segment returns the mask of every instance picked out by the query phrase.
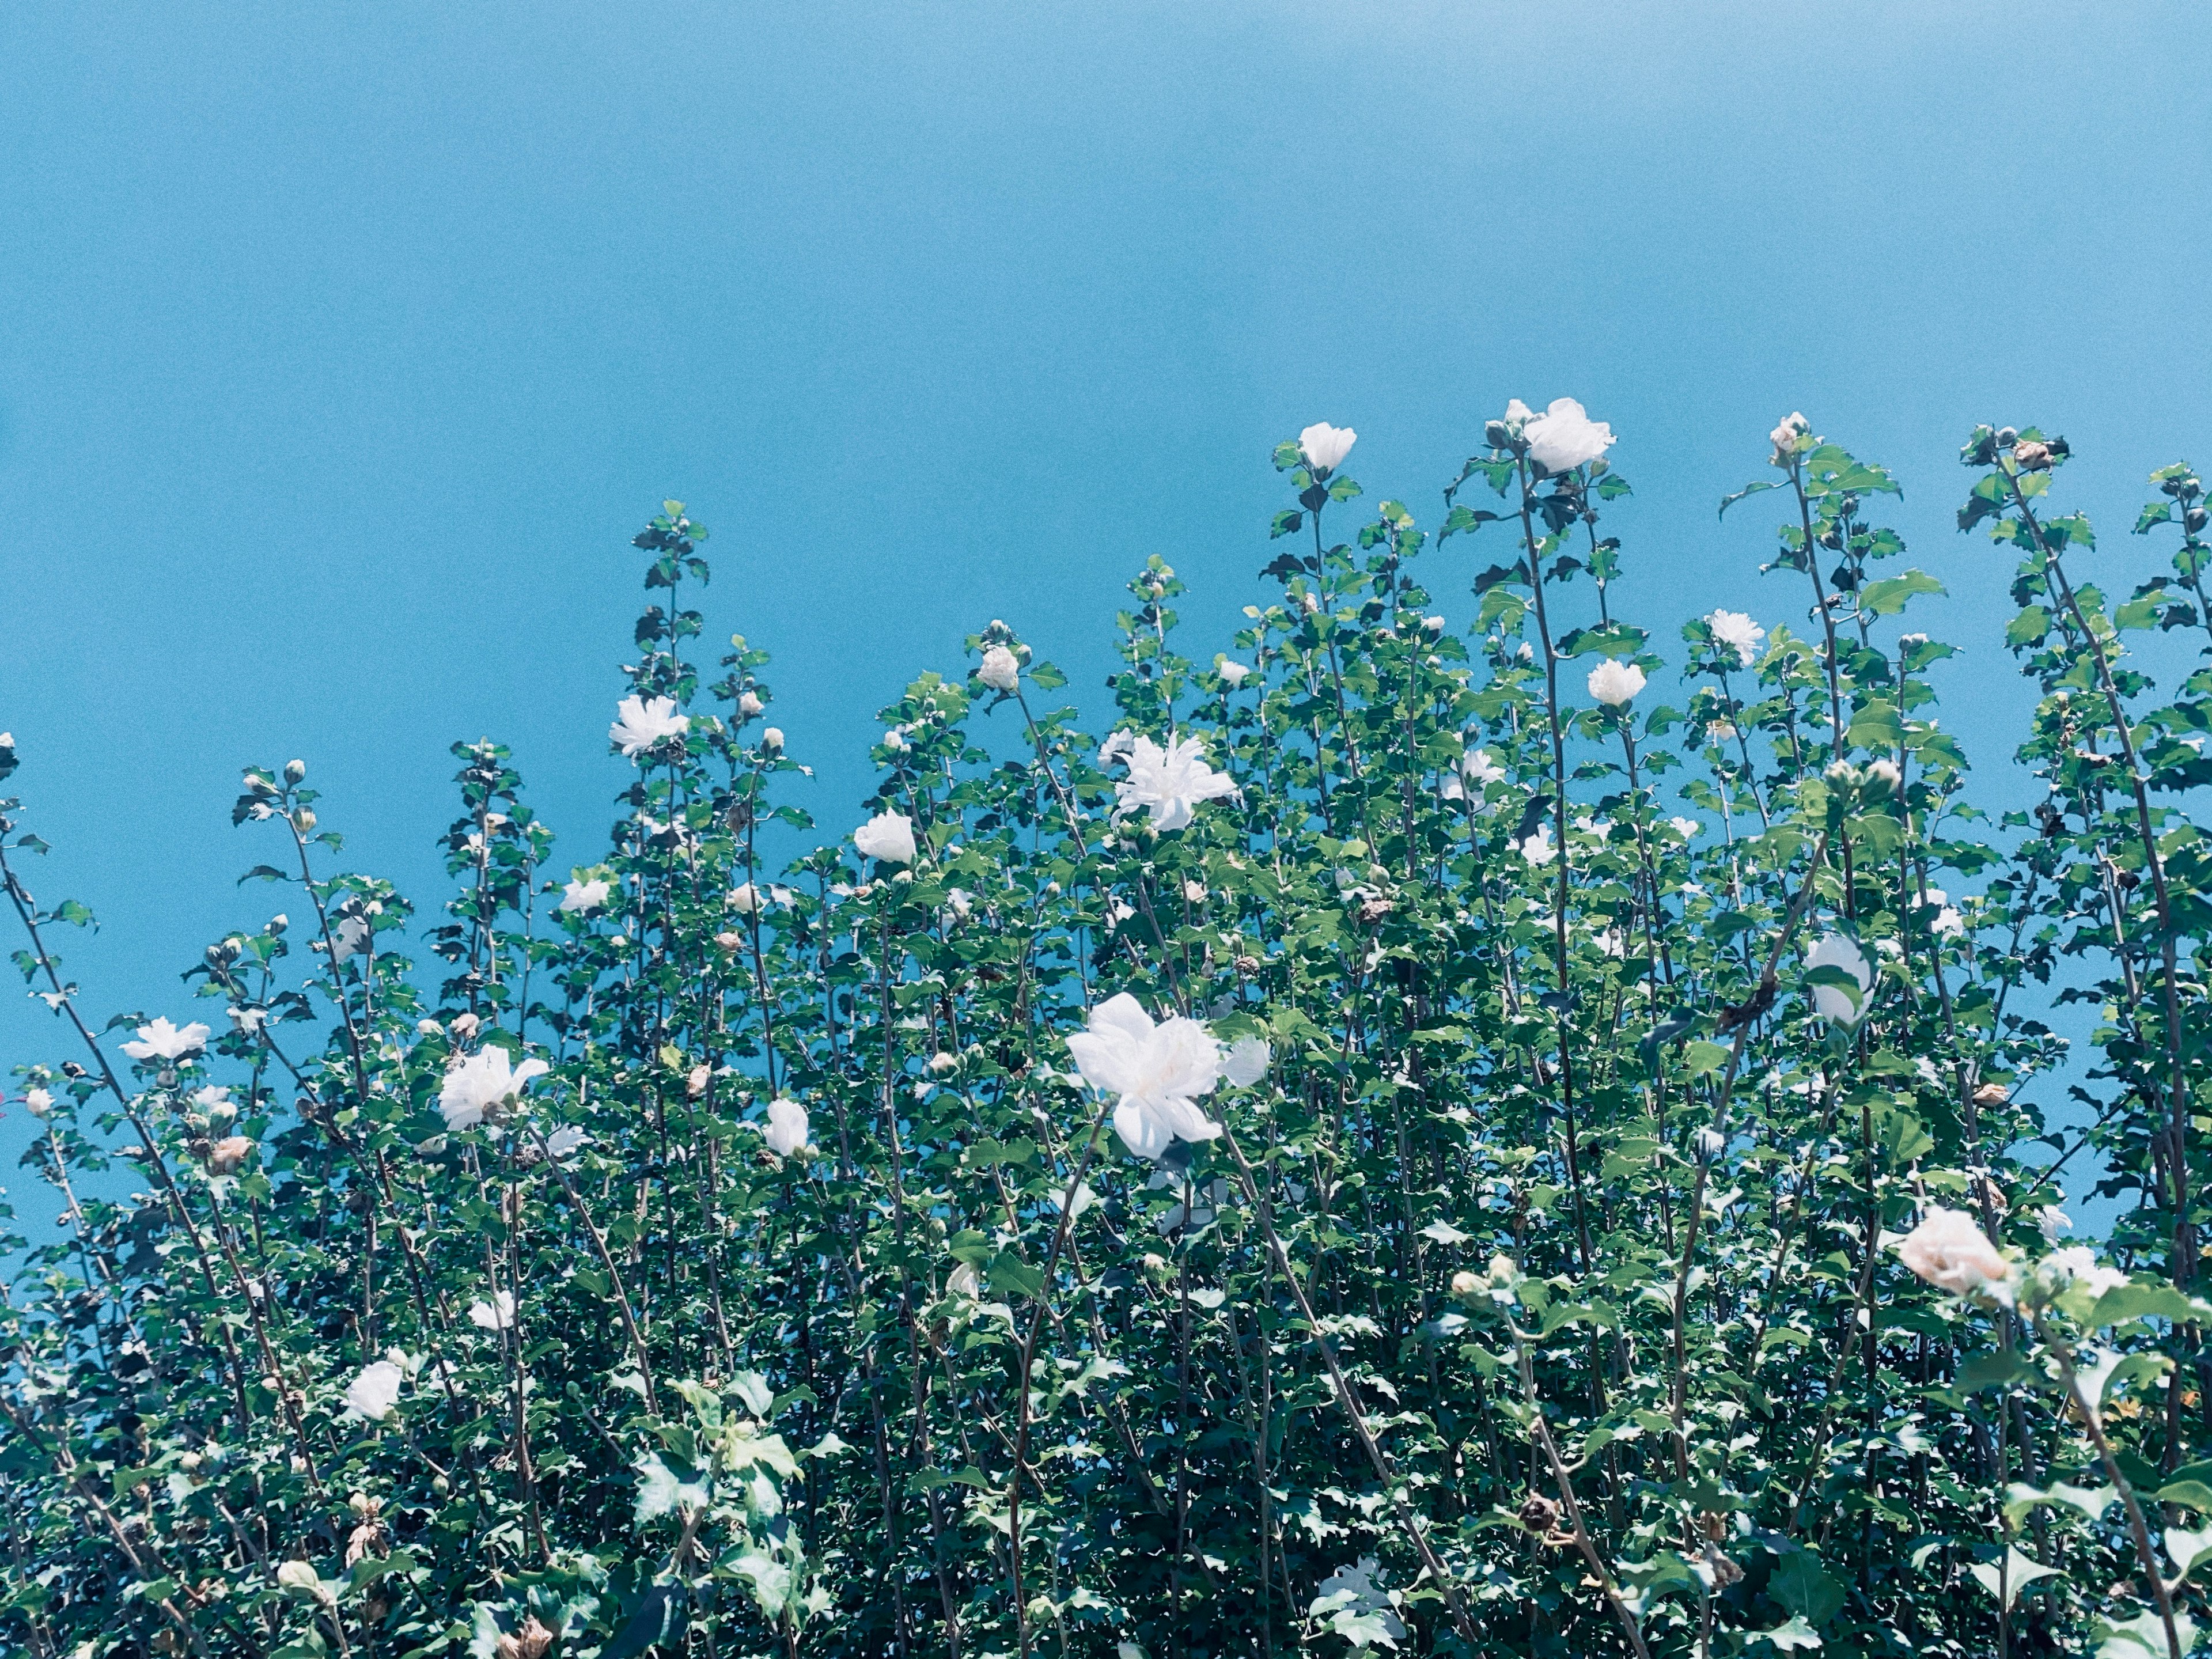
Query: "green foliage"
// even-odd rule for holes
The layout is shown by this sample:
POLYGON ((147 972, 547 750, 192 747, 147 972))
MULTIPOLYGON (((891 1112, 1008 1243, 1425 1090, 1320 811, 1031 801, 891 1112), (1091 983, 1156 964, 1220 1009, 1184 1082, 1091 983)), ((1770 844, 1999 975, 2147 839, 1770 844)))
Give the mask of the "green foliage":
POLYGON ((1357 482, 1286 441, 1270 599, 1203 662, 1183 654, 1182 580, 1153 556, 1121 612, 1107 740, 1054 699, 1067 678, 1000 622, 969 639, 969 673, 922 672, 887 709, 866 828, 774 866, 768 829, 809 843, 761 649, 705 649, 706 532, 671 501, 636 538, 647 594, 615 741, 634 769, 607 846, 563 868, 504 747, 456 744, 458 809, 441 842, 455 890, 423 919, 388 882, 341 869, 302 764, 247 769, 234 817, 289 914, 216 941, 184 977, 205 1022, 125 1014, 97 1030, 54 949, 84 907, 32 897, 24 808, 0 800, 0 853, 26 981, 58 1018, 56 1053, 17 1071, 64 1226, 16 1252, 0 1383, 0 1630, 31 1654, 628 1659, 649 1653, 1246 1654, 2172 1654, 2194 1639, 2212 1534, 2201 1268, 2209 877, 2191 792, 2211 781, 2212 672, 2160 702, 2124 640, 2205 627, 2202 484, 2169 466, 2137 530, 2181 529, 2173 568, 2129 592, 2082 515, 2052 510, 2063 440, 1978 428, 1960 517, 2017 558, 2009 645, 2039 698, 2017 762, 2044 787, 2036 809, 1991 823, 1928 674, 1952 650, 1906 620, 1939 585, 1871 511, 1899 483, 1791 417, 1747 495, 1782 492, 1765 612, 1668 619, 1687 647, 1677 681, 1617 602, 1631 592, 1606 432, 1569 464, 1516 404, 1448 487, 1433 537, 1398 500, 1346 526, 1357 482), (2096 1158, 2124 1212, 2106 1253, 2057 1249, 2060 1175, 2096 1158), (2054 999, 2104 1011, 2069 1129, 2056 1127, 2054 999), (1473 586, 1479 621, 1462 636, 1434 615, 1431 584, 1473 586))

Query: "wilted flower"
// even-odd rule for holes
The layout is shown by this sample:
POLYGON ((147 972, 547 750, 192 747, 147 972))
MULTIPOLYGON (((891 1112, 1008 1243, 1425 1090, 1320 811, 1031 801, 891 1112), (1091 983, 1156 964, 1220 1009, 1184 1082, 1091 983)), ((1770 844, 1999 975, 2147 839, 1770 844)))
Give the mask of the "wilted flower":
POLYGON ((1069 1049, 1085 1081, 1097 1091, 1120 1097, 1113 1115, 1115 1131, 1133 1155, 1158 1158, 1176 1138, 1197 1143, 1218 1137, 1221 1131, 1194 1103, 1215 1087, 1222 1069, 1222 1047, 1201 1023, 1177 1015, 1157 1024, 1132 996, 1123 992, 1091 1009, 1085 1030, 1067 1038, 1069 1049))
POLYGON ((780 1158, 790 1158, 807 1144, 810 1130, 809 1116, 805 1108, 796 1101, 780 1097, 769 1102, 763 1136, 768 1147, 780 1158))
POLYGON ((451 1029, 454 1036, 465 1041, 472 1040, 480 1028, 481 1021, 477 1015, 465 1012, 454 1017, 451 1022, 451 1029))
POLYGON ((1556 859, 1559 850, 1553 839, 1552 827, 1548 824, 1542 824, 1518 844, 1518 849, 1525 860, 1533 866, 1547 866, 1556 859))
POLYGON ((1774 447, 1774 465, 1786 467, 1790 465, 1799 439, 1809 432, 1809 425, 1802 413, 1794 412, 1781 421, 1769 435, 1774 447))
POLYGON ((473 1301, 467 1312, 471 1323, 485 1330, 502 1330, 511 1328, 514 1324, 515 1302, 511 1293, 504 1290, 495 1291, 489 1301, 480 1299, 473 1301))
POLYGON ((243 1135, 235 1135, 216 1140, 208 1151, 208 1166, 211 1175, 228 1176, 235 1173, 254 1145, 252 1139, 243 1135))
POLYGON ((743 915, 750 915, 757 913, 762 904, 762 895, 755 884, 747 881, 732 890, 726 898, 730 907, 743 915))
POLYGON ((550 1069, 544 1060, 529 1057, 515 1066, 505 1048, 490 1045, 465 1058, 447 1075, 440 1094, 439 1109, 448 1130, 456 1132, 477 1126, 534 1079, 550 1069))
POLYGON ((1899 1248, 1899 1257, 1909 1269, 1923 1280, 1960 1297, 1983 1296, 2008 1305, 2012 1302, 2011 1267, 1966 1212, 1933 1206, 1899 1248))
POLYGON ((1240 662, 1224 658, 1218 664, 1217 672, 1222 679, 1232 689, 1239 686, 1252 671, 1249 666, 1240 662))
POLYGON ((172 1062, 204 1050, 210 1029, 203 1023, 194 1022, 179 1028, 164 1017, 159 1017, 137 1029, 136 1041, 123 1042, 122 1051, 134 1060, 143 1061, 157 1059, 172 1062))
POLYGON ((1705 619, 1714 642, 1733 649, 1740 666, 1749 667, 1754 660, 1766 631, 1746 614, 1719 609, 1709 614, 1705 619))
POLYGON ((1193 904, 1204 904, 1208 896, 1206 888, 1200 883, 1195 880, 1187 880, 1183 885, 1183 896, 1187 902, 1193 904))
POLYGON ((1309 427, 1300 433, 1299 447, 1307 463, 1317 476, 1325 477, 1340 464, 1356 441, 1356 433, 1351 428, 1338 428, 1326 422, 1320 422, 1309 427))
POLYGON ((1114 734, 1101 749, 1100 763, 1105 766, 1118 758, 1126 763, 1129 775, 1115 785, 1117 804, 1112 817, 1117 821, 1137 811, 1149 811, 1153 828, 1162 832, 1181 830, 1194 821, 1195 804, 1237 793, 1237 785, 1226 775, 1214 771, 1205 759, 1203 742, 1194 738, 1175 741, 1165 750, 1149 738, 1125 731, 1114 734))
POLYGON ((1600 458, 1617 441, 1607 424, 1590 421, 1580 402, 1564 397, 1553 401, 1544 413, 1527 419, 1522 434, 1528 446, 1530 457, 1548 473, 1560 473, 1600 458))
POLYGON ((349 1413, 368 1420, 380 1421, 392 1415, 405 1376, 402 1366, 388 1358, 377 1360, 366 1366, 348 1386, 343 1396, 349 1413))
POLYGON ((329 1604, 336 1602, 335 1591, 322 1582, 315 1568, 304 1560, 286 1560, 276 1566, 275 1577, 279 1587, 296 1599, 329 1604))
POLYGON ((854 847, 861 854, 884 862, 908 865, 915 860, 917 849, 910 819, 903 814, 888 811, 878 814, 854 832, 854 847))
POLYGON ((561 913, 587 914, 606 905, 611 891, 611 883, 605 877, 579 878, 569 880, 564 886, 562 897, 557 908, 561 913))
POLYGON ((632 696, 618 704, 618 719, 610 728, 610 740, 626 757, 634 758, 667 739, 683 735, 689 728, 689 718, 678 712, 674 700, 662 696, 647 699, 632 696))
POLYGON ((1018 685, 1019 663, 1013 652, 1003 645, 994 645, 985 651, 976 677, 987 686, 1004 693, 1013 693, 1018 685))
POLYGON ((1831 967, 1842 969, 1856 981, 1860 992, 1856 999, 1841 986, 1818 983, 1810 988, 1815 1008, 1822 1018, 1845 1026, 1856 1026, 1868 1007, 1875 975, 1858 944, 1844 934, 1833 933, 1820 940, 1807 955, 1808 969, 1831 967))
POLYGON ((1626 704, 1645 687, 1646 678, 1643 670, 1633 663, 1608 658, 1598 664, 1587 678, 1589 694, 1601 703, 1615 708, 1626 704))

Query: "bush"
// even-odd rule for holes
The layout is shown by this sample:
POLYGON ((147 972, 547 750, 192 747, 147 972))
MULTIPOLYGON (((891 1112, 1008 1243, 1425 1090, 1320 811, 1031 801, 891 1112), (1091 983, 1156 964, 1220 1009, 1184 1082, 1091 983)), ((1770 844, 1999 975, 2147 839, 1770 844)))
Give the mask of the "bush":
POLYGON ((340 871, 303 764, 250 768, 236 807, 290 914, 217 942, 186 976, 207 1017, 92 1022, 52 947, 83 907, 33 899, 23 808, 0 801, 23 975, 67 1027, 66 1057, 18 1069, 42 1133, 25 1161, 60 1193, 60 1237, 16 1250, 1 1390, 7 1642, 33 1655, 546 1656, 1117 1653, 1124 1659, 1404 1648, 1451 1653, 2182 1653, 2212 1540, 2205 1304, 2193 1298, 2205 1177, 2205 846, 2184 804, 2211 776, 2212 668, 2164 703, 2123 647, 2130 629, 2206 629, 2203 489, 2175 466, 2137 528, 2180 527, 2175 576, 2107 593, 2087 520, 2052 501, 2063 440, 1978 428, 1962 529, 1983 525, 2021 557, 2008 642, 2041 694, 2019 762, 2048 786, 2033 815, 1978 812, 1928 671, 1952 648, 1904 627, 1930 579, 1876 518, 1893 477, 1786 420, 1759 483, 1785 510, 1771 572, 1802 630, 1722 611, 1685 624, 1674 708, 1648 633, 1622 618, 1611 434, 1568 401, 1491 422, 1431 538, 1393 501, 1350 537, 1352 434, 1319 426, 1277 449, 1280 597, 1207 664, 1180 655, 1179 581, 1156 557, 1131 585, 1104 743, 1052 702, 1066 679, 1000 623, 972 637, 965 680, 924 674, 890 710, 866 823, 772 871, 760 849, 805 830, 756 647, 702 652, 703 531, 673 501, 639 538, 650 598, 613 740, 636 772, 604 859, 562 875, 505 749, 457 744, 461 811, 443 841, 457 891, 427 931, 389 883, 340 871), (2071 1129, 2028 1100, 2067 1056, 2042 1016, 2055 996, 2104 1008, 2071 1129), (2061 1247, 2060 1178, 2097 1165, 2122 1211, 2106 1251, 2061 1247), (1487 550, 1466 636, 1431 616, 1424 573, 1462 582, 1487 550), (1018 724, 1023 758, 994 763, 981 742, 1018 724))

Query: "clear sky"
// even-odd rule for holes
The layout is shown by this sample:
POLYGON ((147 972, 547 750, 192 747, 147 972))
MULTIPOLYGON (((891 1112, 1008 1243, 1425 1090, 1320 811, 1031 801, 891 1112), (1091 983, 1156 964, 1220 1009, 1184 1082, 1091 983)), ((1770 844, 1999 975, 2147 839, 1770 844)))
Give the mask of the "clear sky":
MULTIPOLYGON (((2165 556, 2123 535, 2151 467, 2196 453, 2208 463, 2206 98, 2199 8, 2186 4, 1310 3, 447 3, 210 4, 0 10, 0 725, 19 740, 31 824, 57 846, 31 872, 39 897, 90 902, 103 931, 66 941, 91 1009, 184 1010, 176 978, 206 942, 277 907, 232 879, 270 848, 228 822, 240 765, 307 757, 352 858, 434 904, 456 737, 507 741, 572 860, 592 858, 626 771, 603 743, 639 593, 628 536, 670 495, 714 527, 710 638, 738 628, 776 653, 777 719, 821 775, 808 804, 834 832, 854 821, 876 708, 995 615, 1070 668, 1096 708, 1121 582, 1157 550, 1196 589, 1182 607, 1194 645, 1217 648, 1262 584, 1272 443, 1322 418, 1359 430, 1352 472, 1433 523, 1440 489, 1508 398, 1578 397, 1622 434, 1623 611, 1660 629, 1717 603, 1796 623, 1802 603, 1757 578, 1775 516, 1756 501, 1717 526, 1717 498, 1760 472, 1765 430, 1785 411, 1902 472, 1911 554, 1959 596, 1927 620, 1962 645, 1949 713, 1987 771, 2008 753, 2020 698, 1999 642, 2003 560, 1953 530, 1958 442, 1977 418, 2057 427, 2083 455, 2063 478, 2131 580, 2165 556)), ((43 1009, 0 998, 0 1067, 64 1052, 43 1009)), ((1455 543, 1429 576, 1460 617, 1481 544, 1455 543)))

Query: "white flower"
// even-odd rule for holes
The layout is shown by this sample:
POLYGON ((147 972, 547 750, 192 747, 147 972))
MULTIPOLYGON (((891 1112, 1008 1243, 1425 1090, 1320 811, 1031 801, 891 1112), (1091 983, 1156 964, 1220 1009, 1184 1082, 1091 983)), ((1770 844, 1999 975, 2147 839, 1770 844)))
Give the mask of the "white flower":
POLYGON ((260 1033, 269 1016, 266 1008, 232 1005, 226 1010, 234 1029, 243 1035, 252 1036, 260 1033))
POLYGON ((1340 465, 1356 442, 1356 433, 1351 428, 1338 428, 1326 422, 1320 422, 1309 427, 1300 433, 1299 447, 1305 459, 1317 475, 1326 476, 1340 465))
POLYGON ((2039 1265, 2039 1273, 2057 1285, 2069 1285, 2086 1289, 2094 1298, 2130 1282, 2125 1273, 2099 1264, 2092 1249, 2082 1244, 2056 1250, 2039 1265))
POLYGON ((1626 704, 1645 687, 1646 678, 1643 670, 1634 663, 1607 658, 1595 666, 1588 677, 1588 688, 1590 695, 1600 702, 1616 708, 1626 704))
POLYGON ((371 923, 364 917, 356 915, 342 918, 332 931, 331 955, 334 963, 345 962, 368 946, 372 931, 371 923))
POLYGON ((1898 1248, 1905 1266, 1923 1279, 1959 1297, 1985 1295, 2008 1305, 2012 1300, 2011 1268, 1968 1213, 1940 1206, 1930 1206, 1917 1226, 1898 1248))
POLYGON ((1711 1162, 1721 1157, 1727 1148, 1727 1137, 1709 1126, 1698 1129, 1695 1138, 1696 1154, 1701 1162, 1711 1162))
POLYGON ((916 857, 917 848, 910 819, 903 814, 888 811, 876 815, 854 832, 854 842, 861 855, 890 863, 911 864, 916 857))
POLYGON ((908 747, 904 732, 897 726, 886 729, 884 737, 884 746, 895 752, 902 752, 908 747))
POLYGON ((1112 817, 1116 821, 1141 810, 1149 810, 1153 827, 1162 832, 1181 830, 1193 822, 1196 804, 1237 793, 1237 785, 1227 775, 1213 771, 1205 758, 1203 743, 1196 738, 1182 739, 1164 749, 1149 738, 1125 731, 1111 736, 1101 750, 1100 763, 1106 766, 1118 757, 1126 763, 1129 775, 1115 784, 1117 804, 1112 817))
POLYGON ((1675 817, 1669 820, 1671 827, 1686 841, 1694 838, 1703 828, 1699 821, 1682 817, 1675 817))
MULTIPOLYGON (((1338 1610, 1376 1617, 1391 1643, 1406 1639, 1409 1632, 1394 1609, 1387 1594, 1375 1582, 1379 1565, 1375 1556, 1361 1558, 1355 1566, 1340 1567, 1318 1586, 1322 1600, 1345 1595, 1352 1598, 1348 1605, 1338 1610)), ((1319 1600, 1309 1611, 1310 1616, 1327 1610, 1319 1600)))
POLYGON ((946 890, 946 906, 956 920, 964 921, 972 914, 974 901, 973 896, 963 889, 956 887, 946 890))
POLYGON ((752 882, 745 882, 732 890, 727 896, 727 902, 732 908, 743 915, 750 915, 757 914, 762 907, 762 897, 759 889, 752 882))
MULTIPOLYGON (((1956 908, 1946 904, 1939 904, 1936 915, 1929 925, 1932 932, 1940 938, 1962 938, 1966 931, 1962 914, 1956 908)), ((1930 900, 1935 901, 1937 896, 1931 890, 1930 900)))
POLYGON ((1525 423, 1534 416, 1534 411, 1519 398, 1516 398, 1510 400, 1502 420, 1508 423, 1525 423))
POLYGON ((195 1091, 190 1097, 191 1103, 202 1112, 211 1116, 228 1116, 235 1115, 236 1108, 227 1085, 208 1085, 195 1091))
POLYGON ((748 720, 761 714, 764 708, 764 703, 757 692, 748 690, 740 696, 738 707, 740 716, 748 720))
POLYGON ((761 745, 763 750, 771 752, 781 751, 785 744, 785 734, 780 727, 771 726, 764 728, 761 737, 761 745))
POLYGON ((551 1158, 557 1161, 570 1156, 585 1144, 589 1136, 581 1128, 572 1126, 564 1126, 555 1130, 545 1139, 545 1151, 551 1158))
POLYGON ((1626 958, 1627 948, 1627 938, 1620 929, 1608 928, 1597 933, 1595 940, 1602 954, 1612 958, 1626 958))
POLYGON ((611 892, 611 883, 604 877, 586 878, 579 877, 568 882, 563 887, 563 896, 556 908, 562 913, 586 914, 602 908, 607 903, 611 892))
POLYGON ((511 1292, 501 1290, 495 1292, 490 1301, 478 1300, 473 1302, 468 1310, 468 1316, 472 1324, 487 1330, 501 1330, 510 1328, 514 1323, 515 1303, 511 1292))
POLYGON ((1869 781, 1877 781, 1893 792, 1900 786, 1902 781, 1900 770, 1896 763, 1887 758, 1878 758, 1869 763, 1866 769, 1866 775, 1869 781))
POLYGON ((343 1396, 349 1413, 367 1419, 380 1421, 392 1414, 405 1376, 401 1365, 386 1358, 369 1364, 348 1386, 343 1396))
POLYGON ((27 1091, 23 1103, 27 1109, 34 1117, 46 1118, 50 1115, 52 1106, 52 1097, 50 1091, 41 1087, 34 1087, 27 1091))
POLYGON ((1271 1060, 1271 1048, 1264 1039, 1255 1036, 1245 1036, 1228 1045, 1223 1057, 1221 1069, 1223 1078, 1234 1087, 1248 1087, 1258 1082, 1266 1075, 1271 1060))
POLYGON ((1818 942, 1806 957, 1808 969, 1831 967, 1842 969, 1857 982, 1860 994, 1855 999, 1843 988, 1831 984, 1814 985, 1811 994, 1820 1016, 1844 1026, 1856 1026, 1868 1008, 1874 979, 1873 970, 1856 942, 1844 934, 1830 934, 1818 942))
POLYGON ((456 1132, 475 1127, 534 1079, 550 1070, 546 1061, 535 1058, 526 1059, 519 1066, 514 1065, 505 1048, 489 1045, 461 1061, 446 1077, 440 1094, 439 1109, 449 1132, 456 1132))
POLYGON ((1018 684, 1019 663, 1013 653, 1005 646, 993 646, 984 653, 976 677, 987 686, 1004 693, 1013 693, 1018 684))
POLYGON ((951 1272, 946 1279, 945 1293, 948 1297, 957 1295, 973 1300, 980 1299, 981 1290, 980 1277, 972 1265, 963 1262, 951 1272))
POLYGON ((1770 434, 1779 464, 1787 465, 1787 458, 1793 453, 1799 437, 1809 431, 1809 424, 1802 412, 1794 412, 1781 421, 1770 434))
POLYGON ((1507 775, 1504 768, 1494 762, 1486 749, 1479 748, 1468 751, 1461 761, 1460 771, 1468 784, 1481 787, 1504 780, 1507 775))
POLYGON ((1558 849, 1553 840, 1552 826, 1543 824, 1518 844, 1518 849, 1526 861, 1534 867, 1547 866, 1557 858, 1558 849))
POLYGON ((2054 1206, 2045 1206, 2036 1211, 2036 1220, 2039 1230, 2046 1244, 2055 1246, 2061 1234, 2071 1231, 2074 1225, 2073 1219, 2054 1206))
POLYGON ((1754 660, 1765 632, 1749 615, 1721 609, 1708 614, 1705 620, 1715 642, 1732 648, 1741 666, 1749 667, 1754 660))
POLYGON ((1564 398, 1553 400, 1544 413, 1527 420, 1522 434, 1529 447, 1530 457, 1547 472, 1560 473, 1601 457, 1617 441, 1606 422, 1591 422, 1579 401, 1564 398))
POLYGON ((809 1116, 805 1108, 796 1101, 780 1097, 771 1101, 767 1109, 767 1123, 763 1135, 769 1149, 781 1158, 789 1158, 807 1145, 810 1130, 809 1116))
POLYGON ((623 700, 618 706, 618 720, 610 727, 610 739, 624 756, 634 758, 666 740, 688 732, 689 718, 678 712, 674 700, 661 696, 645 700, 635 696, 623 700))
POLYGON ((1133 1154, 1150 1159, 1158 1158, 1176 1138, 1196 1143, 1218 1137, 1222 1131, 1194 1103, 1214 1088, 1222 1069, 1222 1048, 1200 1023, 1179 1015, 1156 1024, 1133 997, 1123 992, 1091 1009, 1085 1030, 1067 1038, 1069 1049, 1085 1081, 1097 1091, 1120 1097, 1113 1115, 1116 1132, 1133 1154))
POLYGON ((134 1060, 143 1061, 157 1058, 171 1062, 204 1050, 210 1028, 196 1021, 179 1029, 165 1017, 159 1017, 137 1029, 136 1041, 122 1043, 123 1052, 134 1060))
POLYGON ((1218 664, 1217 672, 1222 679, 1232 689, 1238 687, 1252 671, 1249 666, 1240 662, 1224 658, 1218 664))

